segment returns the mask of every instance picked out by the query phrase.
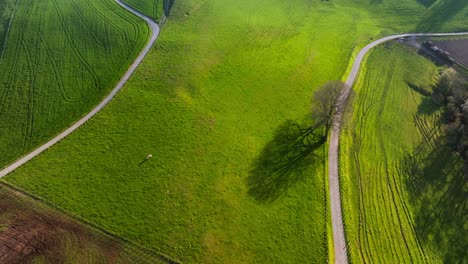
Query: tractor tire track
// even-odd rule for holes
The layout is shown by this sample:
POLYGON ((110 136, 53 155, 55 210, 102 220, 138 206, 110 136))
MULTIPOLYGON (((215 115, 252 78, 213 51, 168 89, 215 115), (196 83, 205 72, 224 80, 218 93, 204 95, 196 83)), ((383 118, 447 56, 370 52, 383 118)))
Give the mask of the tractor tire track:
POLYGON ((59 89, 61 96, 62 100, 66 102, 78 102, 84 100, 84 98, 79 98, 75 99, 70 97, 67 92, 65 86, 62 76, 62 74, 57 62, 54 58, 51 50, 46 40, 41 32, 39 32, 39 36, 43 47, 47 55, 47 58, 50 63, 52 68, 54 72, 55 77, 58 82, 59 89))
POLYGON ((29 69, 28 72, 30 73, 29 78, 29 86, 28 92, 29 94, 28 99, 29 101, 27 105, 28 120, 26 128, 26 132, 27 136, 24 139, 23 147, 26 149, 31 143, 33 137, 34 123, 35 123, 34 116, 35 101, 36 81, 36 70, 38 68, 33 66, 37 65, 37 56, 35 61, 33 63, 33 57, 31 52, 29 49, 25 39, 23 37, 21 40, 26 56, 25 61, 26 59, 26 65, 29 69))
POLYGON ((75 43, 72 38, 68 28, 61 12, 58 4, 56 0, 52 0, 53 5, 55 8, 58 17, 60 21, 66 38, 68 43, 70 46, 75 56, 81 63, 92 77, 94 83, 96 88, 99 89, 101 88, 101 81, 97 74, 92 67, 81 53, 79 49, 76 47, 75 43))

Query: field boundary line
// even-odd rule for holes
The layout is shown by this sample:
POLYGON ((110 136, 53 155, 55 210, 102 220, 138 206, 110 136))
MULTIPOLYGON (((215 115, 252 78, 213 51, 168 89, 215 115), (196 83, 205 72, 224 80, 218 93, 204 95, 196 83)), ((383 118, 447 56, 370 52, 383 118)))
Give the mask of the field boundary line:
POLYGON ((340 264, 348 263, 348 255, 343 223, 340 191, 339 164, 339 141, 344 110, 350 93, 357 78, 361 65, 369 51, 375 47, 386 42, 400 38, 413 37, 427 37, 450 36, 457 36, 468 35, 468 32, 457 32, 453 33, 408 33, 392 35, 378 39, 367 45, 361 49, 355 58, 348 76, 345 82, 344 90, 342 91, 335 107, 336 111, 333 121, 333 126, 330 135, 328 158, 328 163, 330 202, 332 223, 335 263, 340 264))
POLYGON ((127 247, 133 247, 143 252, 158 258, 160 260, 164 261, 169 264, 177 264, 182 263, 177 260, 172 259, 168 256, 163 253, 148 248, 142 245, 138 244, 118 235, 107 230, 94 223, 87 220, 49 201, 31 193, 20 187, 4 180, 0 178, 0 188, 6 188, 32 200, 35 202, 45 206, 62 214, 64 217, 74 221, 76 221, 85 226, 89 229, 101 235, 114 240, 125 243, 127 247))
POLYGON ((160 34, 160 26, 150 18, 120 0, 115 0, 115 2, 123 8, 145 21, 149 28, 151 33, 151 36, 143 50, 140 53, 121 78, 117 84, 107 97, 102 100, 98 105, 87 114, 64 131, 56 136, 52 139, 26 155, 0 170, 0 179, 18 168, 43 152, 76 130, 103 109, 115 96, 122 88, 149 52, 160 34))

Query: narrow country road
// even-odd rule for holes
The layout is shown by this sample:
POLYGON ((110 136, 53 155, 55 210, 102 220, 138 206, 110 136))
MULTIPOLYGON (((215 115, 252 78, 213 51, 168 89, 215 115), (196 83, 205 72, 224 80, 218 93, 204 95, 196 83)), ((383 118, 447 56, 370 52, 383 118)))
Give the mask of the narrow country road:
POLYGON ((120 0, 115 0, 117 4, 145 21, 149 27, 151 32, 151 36, 145 47, 138 56, 108 96, 102 101, 90 112, 67 129, 49 141, 25 156, 19 159, 10 165, 4 168, 0 172, 0 179, 38 155, 58 142, 73 132, 90 119, 107 105, 122 88, 148 53, 159 36, 160 29, 157 23, 150 18, 120 0))
MULTIPOLYGON (((348 263, 347 250, 343 226, 339 181, 338 159, 339 137, 341 129, 343 110, 350 92, 358 74, 361 64, 366 54, 374 47, 385 42, 402 37, 421 36, 449 36, 468 35, 468 31, 458 33, 412 33, 388 36, 375 41, 363 48, 356 57, 349 75, 345 83, 345 88, 340 96, 337 106, 337 113, 334 118, 334 124, 331 133, 328 157, 329 167, 329 177, 330 199, 332 219, 333 234, 335 263, 348 263)), ((122 88, 150 50, 153 45, 159 36, 160 28, 153 20, 126 4, 119 0, 115 0, 120 6, 144 20, 148 25, 151 31, 151 38, 116 86, 106 98, 88 114, 51 140, 31 152, 0 171, 0 179, 52 146, 73 132, 104 108, 122 88)))
POLYGON ((332 222, 334 247, 335 263, 340 264, 348 263, 347 247, 345 237, 343 225, 339 180, 339 162, 338 164, 339 139, 344 108, 350 92, 359 72, 360 67, 365 56, 371 49, 378 45, 394 39, 405 37, 438 36, 455 36, 468 35, 468 32, 460 32, 458 33, 411 33, 388 36, 375 41, 366 46, 360 51, 355 59, 350 73, 345 83, 345 87, 338 100, 337 109, 333 122, 333 126, 330 137, 328 159, 329 182, 330 202, 332 222))

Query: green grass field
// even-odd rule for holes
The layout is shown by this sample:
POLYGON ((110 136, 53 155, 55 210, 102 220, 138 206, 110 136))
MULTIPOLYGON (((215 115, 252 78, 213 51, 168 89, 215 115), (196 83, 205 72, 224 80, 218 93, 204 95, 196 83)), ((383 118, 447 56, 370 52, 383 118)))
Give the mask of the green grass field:
POLYGON ((13 0, 4 0, 0 2, 0 55, 0 62, 2 57, 5 44, 7 39, 6 37, 8 33, 9 26, 12 19, 12 15, 15 8, 15 1, 13 0))
POLYGON ((33 263, 37 264, 62 263, 103 263, 115 264, 120 263, 124 264, 161 263, 167 263, 166 258, 156 253, 138 247, 130 243, 122 241, 68 217, 62 213, 3 184, 0 184, 0 253, 0 263, 33 263))
POLYGON ((163 14, 164 14, 163 5, 164 0, 125 0, 126 3, 140 11, 157 22, 161 19, 163 14))
MULTIPOLYGON (((374 38, 394 32, 416 30, 434 11, 415 1, 406 0, 398 1, 327 1, 208 0, 204 1, 180 0, 175 3, 172 15, 164 27, 157 44, 125 88, 107 108, 73 135, 12 174, 6 180, 114 233, 162 252, 188 263, 248 262, 253 263, 325 263, 329 257, 329 241, 326 161, 326 145, 317 149, 314 156, 298 156, 290 142, 300 136, 300 127, 307 124, 311 96, 315 88, 330 80, 343 78, 354 52, 374 38), (148 153, 153 153, 153 159, 143 162, 148 153)), ((433 27, 435 31, 468 28, 464 17, 467 9, 464 3, 460 12, 433 27)))
POLYGON ((463 213, 464 187, 459 181, 463 179, 462 162, 444 147, 440 129, 440 112, 430 98, 422 95, 409 87, 414 85, 429 91, 437 79, 438 69, 429 61, 407 48, 396 45, 390 48, 378 48, 369 57, 358 84, 352 106, 353 114, 348 114, 341 142, 341 169, 342 195, 347 238, 352 262, 359 263, 452 263, 463 262, 467 235, 463 213))
POLYGON ((1 21, 0 36, 0 47, 7 40, 0 66, 0 167, 4 166, 46 141, 63 130, 86 113, 94 106, 110 91, 143 46, 148 35, 148 30, 146 24, 110 0, 91 1, 79 0, 70 1, 58 0, 44 1, 22 0, 17 2, 17 7, 13 8, 15 1, 2 1, 1 5, 6 5, 1 21), (13 17, 7 39, 1 32, 8 32, 9 19, 3 17, 13 17))

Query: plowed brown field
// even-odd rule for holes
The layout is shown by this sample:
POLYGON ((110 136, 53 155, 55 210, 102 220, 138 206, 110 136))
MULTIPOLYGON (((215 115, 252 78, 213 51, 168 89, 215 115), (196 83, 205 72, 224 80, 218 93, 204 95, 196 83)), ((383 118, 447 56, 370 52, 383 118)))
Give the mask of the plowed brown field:
POLYGON ((435 45, 445 51, 448 51, 455 60, 457 62, 465 66, 466 67, 468 67, 468 39, 463 39, 459 40, 453 40, 434 42, 435 45))

